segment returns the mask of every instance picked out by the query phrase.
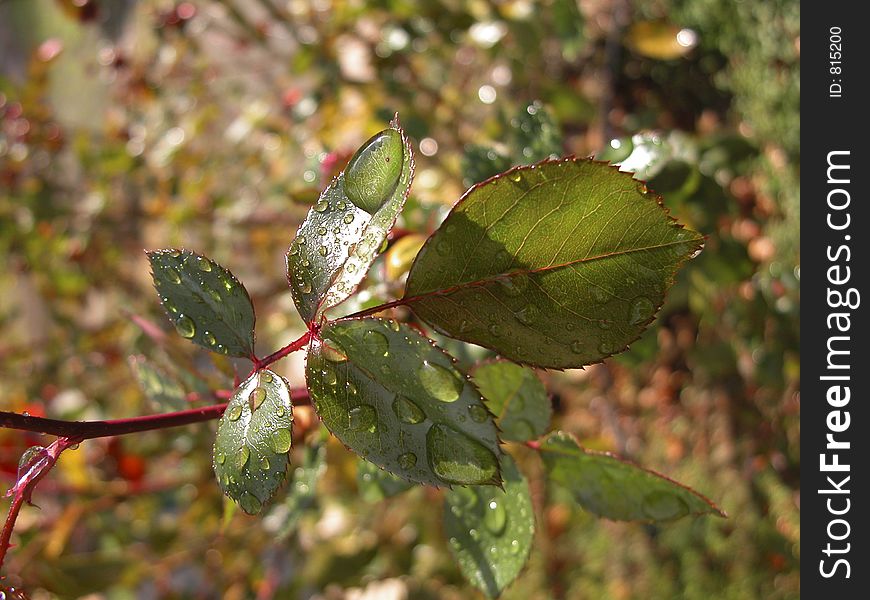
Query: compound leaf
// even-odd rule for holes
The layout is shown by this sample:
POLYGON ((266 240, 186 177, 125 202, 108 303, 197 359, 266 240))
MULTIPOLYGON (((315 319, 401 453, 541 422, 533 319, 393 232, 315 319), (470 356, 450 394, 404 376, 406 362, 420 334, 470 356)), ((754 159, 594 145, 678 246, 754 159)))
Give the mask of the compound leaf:
POLYGON ((235 501, 248 514, 258 514, 285 479, 289 462, 288 454, 292 440, 292 407, 288 384, 282 377, 269 370, 261 370, 256 372, 235 390, 219 423, 214 448, 213 465, 217 479, 224 493, 235 501))
POLYGON ((217 353, 249 358, 253 356, 255 314, 250 298, 245 288, 231 272, 208 258, 187 250, 167 249, 148 252, 154 283, 164 309, 180 335, 207 349, 217 353))
POLYGON ((544 385, 533 370, 507 361, 497 361, 478 365, 472 373, 472 377, 491 412, 496 416, 502 439, 512 441, 526 441, 535 439, 544 434, 549 426, 552 412, 551 404, 544 385))
POLYGON ((316 410, 328 429, 354 452, 384 469, 407 480, 439 486, 451 484, 499 484, 501 480, 498 467, 499 443, 493 417, 485 407, 475 386, 454 368, 452 358, 415 330, 394 321, 368 318, 342 320, 329 323, 320 331, 321 339, 312 341, 306 364, 308 388, 316 410))
POLYGON ((615 520, 666 521, 686 516, 712 513, 725 517, 724 513, 709 500, 696 492, 655 472, 644 469, 609 454, 592 452, 584 449, 572 436, 563 432, 555 432, 542 442, 540 449, 550 479, 565 487, 584 508, 600 516, 615 520))
POLYGON ((504 479, 504 490, 490 486, 458 487, 445 493, 444 525, 450 548, 463 574, 470 582, 492 598, 497 597, 518 575, 527 561, 534 532, 534 513, 527 481, 517 469, 509 455, 504 455, 501 460, 502 471, 504 479))
POLYGON ((493 349, 511 360, 549 368, 572 368, 591 364, 626 348, 653 319, 679 266, 701 249, 704 237, 675 223, 645 185, 603 163, 582 159, 565 159, 516 168, 471 188, 421 249, 410 272, 402 302, 427 322, 452 337, 493 349))
POLYGON ((314 322, 323 311, 340 303, 351 295, 368 272, 407 198, 414 172, 413 150, 395 118, 389 128, 369 140, 350 161, 348 170, 338 175, 323 192, 299 228, 286 256, 287 275, 295 305, 305 322, 314 322), (401 162, 401 169, 391 167, 397 161, 401 162), (373 189, 377 199, 366 193, 373 189))

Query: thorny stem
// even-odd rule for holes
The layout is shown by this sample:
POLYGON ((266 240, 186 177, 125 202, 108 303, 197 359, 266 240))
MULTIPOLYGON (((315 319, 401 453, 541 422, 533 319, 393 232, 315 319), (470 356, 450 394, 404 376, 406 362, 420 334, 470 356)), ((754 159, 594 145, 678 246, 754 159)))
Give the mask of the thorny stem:
MULTIPOLYGON (((5 496, 12 496, 9 512, 0 532, 0 569, 3 564, 10 542, 12 532, 20 510, 25 501, 29 503, 35 486, 53 467, 64 450, 85 440, 181 426, 220 418, 228 403, 222 403, 182 411, 122 419, 101 421, 66 421, 33 416, 4 411, 0 411, 0 427, 60 436, 26 463, 24 473, 19 472, 19 478, 5 496)), ((296 405, 306 404, 310 401, 307 389, 297 388, 290 391, 291 398, 296 405)), ((229 397, 232 392, 222 390, 214 392, 216 397, 229 397)), ((310 332, 289 346, 299 343, 300 348, 307 340, 310 332)), ((281 354, 271 362, 293 351, 285 348, 274 354, 281 354)), ((275 355, 271 355, 262 362, 268 361, 275 355)))

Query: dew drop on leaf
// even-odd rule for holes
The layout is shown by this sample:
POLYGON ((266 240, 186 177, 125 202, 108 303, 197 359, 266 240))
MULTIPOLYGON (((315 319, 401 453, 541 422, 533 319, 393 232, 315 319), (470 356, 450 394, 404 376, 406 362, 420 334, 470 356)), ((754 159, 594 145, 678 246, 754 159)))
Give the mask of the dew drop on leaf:
POLYGON ((421 384, 426 391, 433 397, 443 402, 453 402, 457 400, 462 389, 462 383, 451 371, 440 365, 424 361, 418 372, 421 384))
POLYGON ((438 424, 430 428, 426 436, 426 443, 430 465, 435 474, 444 482, 466 485, 479 485, 495 481, 498 473, 498 467, 496 455, 481 444, 465 435, 443 424, 438 424))
POLYGON ((240 470, 244 468, 248 461, 250 456, 250 449, 246 445, 241 447, 237 453, 234 458, 236 468, 240 470))
POLYGON ((290 429, 279 429, 273 433, 270 439, 272 450, 277 454, 282 454, 286 453, 290 450, 292 443, 292 435, 290 429))
POLYGON ((366 405, 359 405, 350 409, 348 413, 350 430, 359 431, 367 431, 373 434, 377 427, 377 415, 376 411, 372 406, 366 405))
POLYGON ((402 396, 397 396, 392 405, 393 410, 400 421, 410 424, 417 424, 421 422, 425 419, 425 415, 421 409, 411 400, 402 396))
POLYGON ((237 421, 240 417, 242 413, 242 406, 239 404, 235 404, 229 409, 228 416, 229 421, 237 421))
POLYGON ((486 421, 488 417, 488 414, 485 408, 479 405, 471 405, 468 409, 470 415, 472 420, 478 423, 482 423, 486 421))
POLYGON ((401 175, 404 155, 402 136, 397 130, 390 128, 375 135, 362 145, 350 160, 345 172, 344 187, 345 194, 353 204, 371 214, 375 213, 395 189, 401 175))
POLYGON ((376 356, 384 357, 389 354, 389 342, 386 336, 381 332, 374 330, 370 330, 365 332, 363 337, 363 341, 366 346, 367 350, 376 356))
POLYGON ((629 322, 634 325, 640 324, 646 321, 652 317, 655 307, 652 301, 645 297, 638 297, 632 304, 630 309, 629 322))
POLYGON ((252 410, 256 410, 262 403, 266 397, 266 390, 261 387, 257 387, 249 393, 249 400, 252 410))
POLYGON ((196 326, 191 318, 183 314, 176 320, 175 325, 176 331, 183 337, 188 339, 193 338, 196 332, 196 326))
POLYGON ((646 495, 643 500, 642 509, 643 513, 651 519, 659 521, 677 518, 689 514, 689 509, 685 502, 677 495, 664 491, 655 491, 646 495))
POLYGON ((408 452, 399 456, 398 460, 399 464, 403 469, 408 470, 412 468, 416 465, 417 461, 417 456, 412 452, 408 452))

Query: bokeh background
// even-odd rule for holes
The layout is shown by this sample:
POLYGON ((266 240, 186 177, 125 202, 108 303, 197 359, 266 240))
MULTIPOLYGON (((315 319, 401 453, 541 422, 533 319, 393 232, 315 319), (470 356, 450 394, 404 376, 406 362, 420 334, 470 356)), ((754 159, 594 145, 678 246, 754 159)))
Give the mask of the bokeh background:
MULTIPOLYGON (((249 367, 213 357, 171 334, 152 290, 143 248, 182 246, 204 252, 233 270, 247 286, 258 312, 258 350, 267 354, 303 331, 284 278, 283 255, 310 203, 357 146, 398 112, 418 151, 416 181, 400 227, 426 236, 470 183, 494 169, 537 159, 542 136, 568 154, 609 158, 649 180, 674 215, 709 237, 704 252, 683 269, 656 324, 628 352, 586 370, 540 374, 552 391, 556 426, 574 433, 589 447, 615 451, 694 487, 713 499, 731 515, 650 526, 597 520, 547 484, 534 454, 511 448, 531 480, 539 530, 528 567, 504 597, 538 599, 783 599, 799 597, 799 106, 800 14, 797 0, 722 2, 718 0, 429 0, 0 0, 0 408, 66 419, 120 418, 184 406, 186 393, 230 387, 234 370, 249 367)), ((397 486, 364 469, 337 443, 323 442, 315 420, 299 409, 294 481, 262 518, 229 511, 210 470, 214 423, 87 443, 65 455, 21 514, 5 569, 8 584, 23 586, 33 598, 473 598, 478 593, 463 583, 443 538, 437 490, 397 486)), ((406 242, 380 258, 356 305, 396 297, 415 248, 406 242)), ((21 452, 51 438, 0 429, 0 485, 12 484, 21 452)), ((276 365, 294 386, 303 386, 300 354, 276 365)), ((451 345, 466 364, 484 353, 451 345)))

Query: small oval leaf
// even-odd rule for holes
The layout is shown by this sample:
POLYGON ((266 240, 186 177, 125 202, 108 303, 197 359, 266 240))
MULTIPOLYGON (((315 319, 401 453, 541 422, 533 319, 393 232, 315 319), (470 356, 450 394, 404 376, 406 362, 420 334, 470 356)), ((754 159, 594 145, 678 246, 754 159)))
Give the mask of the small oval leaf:
POLYGON ((715 514, 724 517, 724 512, 703 496, 692 490, 655 472, 641 468, 607 453, 597 453, 586 450, 571 436, 563 432, 555 432, 540 444, 540 450, 550 479, 565 487, 584 508, 600 516, 617 520, 646 521, 667 521, 690 515, 715 514))
POLYGON ((591 364, 626 348, 652 321, 679 266, 703 247, 703 236, 677 225, 643 184, 607 165, 580 159, 564 159, 514 169, 470 189, 420 251, 409 274, 403 303, 411 307, 418 316, 448 335, 495 350, 510 360, 548 368, 572 368, 591 364))
POLYGON ((323 311, 342 302, 354 292, 377 256, 407 198, 414 172, 413 150, 395 118, 387 135, 377 134, 387 141, 378 146, 379 151, 355 157, 356 165, 353 175, 348 170, 337 176, 323 192, 299 228, 286 256, 287 276, 294 302, 302 318, 308 323, 316 321, 323 311), (377 170, 371 161, 393 165, 397 157, 400 164, 397 182, 393 185, 385 181, 392 177, 395 167, 377 170), (350 188, 358 201, 373 210, 371 214, 354 203, 346 192, 349 175, 351 177, 350 188), (388 187, 392 190, 375 202, 360 191, 365 186, 375 189, 372 196, 383 194, 388 187), (403 152, 396 152, 394 145, 396 139, 401 141, 403 152))
POLYGON ((180 335, 207 349, 220 354, 249 358, 253 357, 255 313, 250 298, 245 288, 231 272, 206 257, 187 250, 166 249, 151 251, 147 255, 151 264, 154 283, 164 309, 180 335))
POLYGON ((403 159, 403 141, 401 133, 395 129, 389 128, 374 135, 361 146, 350 160, 345 172, 344 183, 344 191, 353 204, 373 215, 393 192, 401 175, 403 159))
POLYGON ((282 377, 269 370, 262 370, 255 373, 235 390, 219 423, 214 447, 213 464, 217 479, 224 493, 235 501, 248 514, 258 514, 284 481, 289 461, 288 454, 292 440, 292 409, 289 387, 282 377))
POLYGON ((140 388, 156 410, 181 410, 188 407, 186 394, 181 384, 154 363, 143 356, 130 356, 129 363, 140 388))
POLYGON ((413 329, 392 321, 368 318, 330 322, 321 331, 322 340, 313 340, 305 366, 308 386, 316 410, 326 426, 349 448, 367 460, 404 479, 439 486, 455 483, 468 484, 496 484, 500 482, 497 457, 500 453, 496 428, 476 389, 454 366, 449 356, 413 329))
POLYGON ((504 490, 490 486, 458 487, 445 493, 444 519, 445 533, 448 537, 450 548, 465 578, 491 598, 497 597, 518 575, 527 561, 534 533, 534 513, 527 481, 517 469, 509 455, 502 455, 501 464, 504 481, 504 490))
POLYGON ((535 439, 544 434, 549 426, 552 412, 552 407, 545 387, 533 370, 504 360, 477 365, 472 373, 472 377, 491 412, 496 416, 502 439, 521 442, 535 439))

